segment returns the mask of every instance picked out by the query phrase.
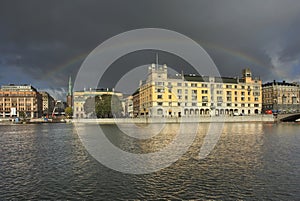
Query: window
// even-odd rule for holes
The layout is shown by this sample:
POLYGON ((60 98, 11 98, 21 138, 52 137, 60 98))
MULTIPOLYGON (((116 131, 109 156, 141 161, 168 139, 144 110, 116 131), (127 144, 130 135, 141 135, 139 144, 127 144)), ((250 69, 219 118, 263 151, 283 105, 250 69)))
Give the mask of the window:
POLYGON ((245 104, 243 103, 242 102, 241 107, 245 107, 245 104))
POLYGON ((171 99, 172 99, 172 95, 169 95, 168 98, 171 99))
POLYGON ((232 95, 231 91, 227 91, 226 94, 228 95, 232 95))
POLYGON ((209 86, 206 84, 202 84, 202 87, 207 88, 209 86))
POLYGON ((208 90, 202 90, 201 93, 204 94, 208 94, 208 90))
POLYGON ((155 85, 159 86, 163 86, 164 84, 164 82, 156 82, 155 85))
POLYGON ((241 95, 244 96, 245 94, 245 92, 241 92, 241 95))
POLYGON ((191 87, 197 87, 197 84, 195 83, 191 83, 191 87))
POLYGON ((245 101, 245 98, 243 97, 241 97, 241 101, 245 101))
POLYGON ((259 107, 259 104, 254 104, 254 107, 259 107))
POLYGON ((223 101, 221 96, 218 96, 217 99, 218 102, 222 102, 223 101))
POLYGON ((235 91, 235 95, 237 95, 237 91, 235 91))
POLYGON ((231 103, 229 103, 225 104, 229 107, 231 107, 231 103))
POLYGON ((232 88, 232 85, 226 85, 226 88, 232 88))
POLYGON ((158 93, 162 93, 164 91, 162 89, 158 88, 157 91, 158 93))
POLYGON ((188 90, 186 88, 185 90, 185 94, 188 94, 188 90))
POLYGON ((197 104, 198 103, 194 102, 193 101, 192 106, 197 106, 197 104))
POLYGON ((255 101, 258 101, 259 100, 258 97, 255 97, 255 101))
POLYGON ((192 90, 192 94, 197 94, 197 90, 192 90))
POLYGON ((182 94, 182 89, 178 89, 177 92, 177 94, 182 94))
POLYGON ((231 97, 227 97, 227 101, 232 101, 231 97))
POLYGON ((202 96, 202 102, 208 102, 208 97, 206 96, 202 96))
POLYGON ((292 97, 292 104, 296 104, 297 102, 297 97, 293 96, 295 97, 292 97))
POLYGON ((178 95, 178 99, 181 100, 182 98, 182 96, 180 95, 178 95))
POLYGON ((159 106, 162 106, 163 103, 161 102, 157 102, 158 107, 159 106))
POLYGON ((157 99, 162 99, 162 95, 157 95, 157 99))
POLYGON ((177 83, 177 86, 182 86, 182 83, 177 83))
POLYGON ((221 107, 222 105, 222 103, 217 103, 217 106, 221 107))

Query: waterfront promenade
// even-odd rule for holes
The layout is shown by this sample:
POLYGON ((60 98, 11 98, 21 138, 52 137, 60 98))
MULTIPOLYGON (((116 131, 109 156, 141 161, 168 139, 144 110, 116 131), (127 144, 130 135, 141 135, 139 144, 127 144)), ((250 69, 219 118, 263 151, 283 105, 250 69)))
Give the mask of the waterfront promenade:
POLYGON ((76 123, 91 123, 104 124, 125 123, 178 123, 203 123, 218 122, 223 123, 221 122, 230 123, 252 122, 271 122, 271 123, 275 122, 273 115, 254 115, 252 116, 216 116, 208 117, 210 116, 198 117, 183 117, 179 118, 177 117, 155 118, 145 118, 147 117, 141 118, 115 118, 93 119, 72 119, 71 122, 76 123))

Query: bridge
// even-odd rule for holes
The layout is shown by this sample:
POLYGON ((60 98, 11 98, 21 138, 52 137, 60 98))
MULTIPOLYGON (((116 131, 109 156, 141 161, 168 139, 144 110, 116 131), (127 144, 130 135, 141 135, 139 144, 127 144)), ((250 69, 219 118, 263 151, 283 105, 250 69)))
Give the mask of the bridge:
POLYGON ((277 117, 277 121, 286 122, 294 122, 298 119, 300 119, 300 113, 289 113, 287 114, 278 114, 277 117))

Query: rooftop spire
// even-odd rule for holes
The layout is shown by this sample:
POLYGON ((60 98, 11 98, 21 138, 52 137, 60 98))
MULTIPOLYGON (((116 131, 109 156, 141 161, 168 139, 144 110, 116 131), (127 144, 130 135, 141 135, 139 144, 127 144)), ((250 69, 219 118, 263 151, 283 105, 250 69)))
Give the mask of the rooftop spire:
POLYGON ((72 95, 72 84, 71 75, 69 78, 68 94, 68 95, 72 95))

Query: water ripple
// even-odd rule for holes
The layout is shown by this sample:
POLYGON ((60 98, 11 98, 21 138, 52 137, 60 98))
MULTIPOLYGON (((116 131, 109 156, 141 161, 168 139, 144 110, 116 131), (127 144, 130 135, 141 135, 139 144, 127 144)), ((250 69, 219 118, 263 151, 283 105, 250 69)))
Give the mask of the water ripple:
MULTIPOLYGON (((155 173, 144 175, 135 175, 123 174, 107 168, 95 161, 87 152, 82 145, 72 125, 64 124, 18 125, 2 125, 0 135, 0 200, 158 200, 276 200, 300 200, 299 188, 300 184, 299 170, 300 166, 300 145, 299 125, 287 124, 269 124, 249 123, 247 124, 225 124, 223 132, 217 145, 210 155, 205 160, 197 160, 197 156, 209 125, 210 124, 201 124, 195 141, 186 154, 171 166, 155 173)), ((172 132, 179 126, 175 124, 169 124, 161 134, 154 137, 150 140, 136 140, 120 133, 117 128, 110 126, 106 128, 110 130, 110 140, 122 149, 136 153, 147 153, 157 151, 171 142, 174 137, 172 132)), ((186 135, 190 135, 187 130, 186 135)))

